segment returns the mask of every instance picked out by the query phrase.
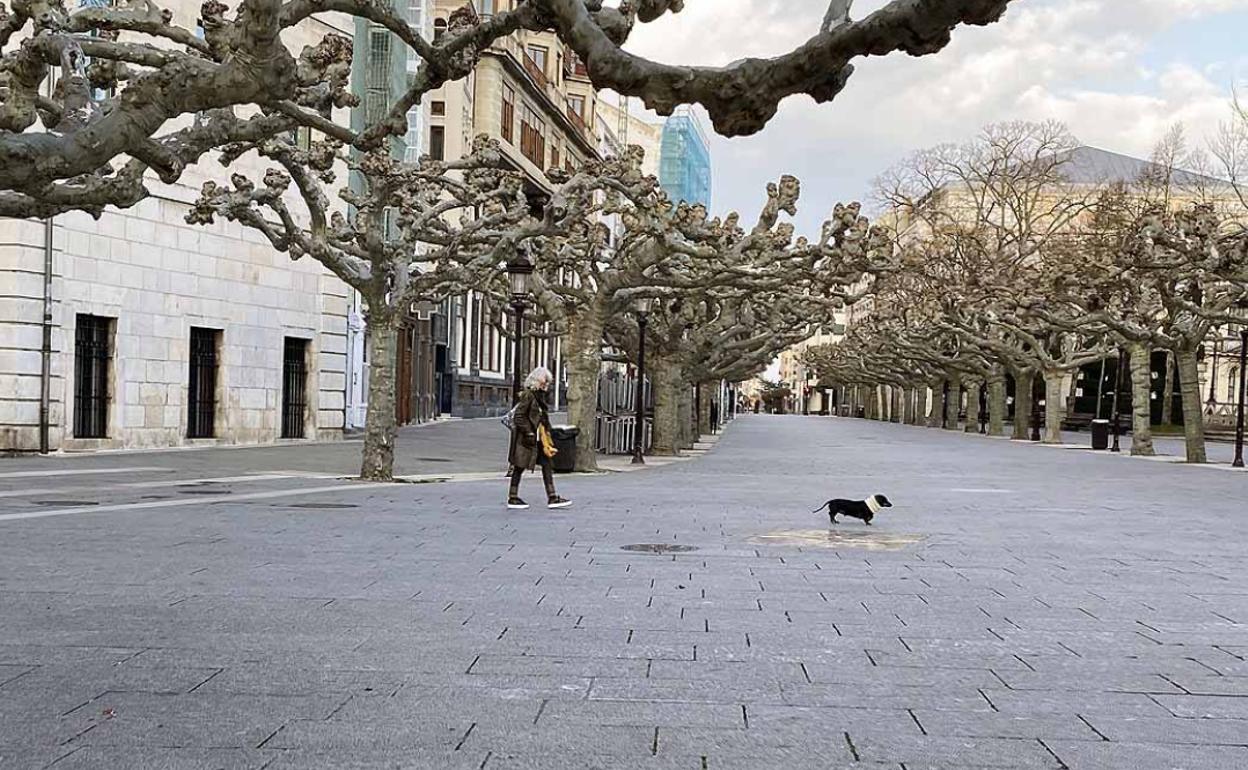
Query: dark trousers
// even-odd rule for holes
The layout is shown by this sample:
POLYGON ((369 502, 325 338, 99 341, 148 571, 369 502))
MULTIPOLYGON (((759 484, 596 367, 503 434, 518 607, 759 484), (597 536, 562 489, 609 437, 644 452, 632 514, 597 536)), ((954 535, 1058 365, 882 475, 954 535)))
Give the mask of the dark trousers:
MULTIPOLYGON (((539 448, 538 466, 541 468, 542 476, 548 498, 556 496, 552 463, 539 448)), ((509 495, 517 498, 521 479, 525 470, 524 468, 516 467, 512 469, 509 495)))

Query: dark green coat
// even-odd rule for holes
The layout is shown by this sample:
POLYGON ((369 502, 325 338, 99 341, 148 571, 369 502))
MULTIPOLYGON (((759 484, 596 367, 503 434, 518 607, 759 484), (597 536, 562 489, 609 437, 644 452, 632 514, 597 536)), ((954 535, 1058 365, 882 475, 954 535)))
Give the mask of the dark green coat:
POLYGON ((509 458, 510 466, 532 471, 534 469, 541 453, 537 436, 539 426, 545 425, 547 432, 551 430, 545 398, 545 392, 526 388, 521 392, 514 417, 509 458))

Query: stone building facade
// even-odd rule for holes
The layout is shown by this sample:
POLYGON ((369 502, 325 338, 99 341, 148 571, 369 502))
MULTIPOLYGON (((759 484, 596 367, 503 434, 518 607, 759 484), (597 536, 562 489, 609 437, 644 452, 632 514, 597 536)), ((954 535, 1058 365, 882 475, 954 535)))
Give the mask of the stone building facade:
MULTIPOLYGON (((0 220, 0 451, 79 450, 321 439, 341 436, 345 407, 347 287, 310 258, 294 262, 247 228, 223 221, 207 228, 183 220, 203 181, 228 179, 228 171, 209 160, 188 171, 176 186, 149 182, 153 195, 127 211, 108 210, 97 220, 75 212, 46 221, 0 220), (47 311, 48 345, 43 344, 47 311)), ((350 19, 325 13, 290 31, 288 42, 296 50, 316 42, 327 32, 353 33, 350 19)), ((191 0, 166 3, 180 25, 194 30, 200 3, 191 0)), ((259 159, 242 158, 235 169, 257 170, 259 159)))
MULTIPOLYGON (((499 141, 506 162, 525 176, 527 192, 536 210, 554 189, 544 172, 553 167, 573 169, 598 156, 600 143, 593 127, 598 123, 599 97, 573 52, 552 34, 522 31, 498 41, 484 56, 470 78, 448 84, 430 96, 428 152, 435 157, 457 158, 467 153, 475 136, 485 134, 499 141)), ((512 323, 508 309, 478 292, 449 299, 446 318, 450 337, 448 369, 453 382, 447 382, 453 415, 469 417, 499 414, 511 408, 512 347, 500 326, 512 323)), ((469 5, 482 17, 512 8, 514 0, 436 0, 433 11, 435 36, 445 28, 452 12, 469 5)), ((543 338, 527 345, 520 368, 544 365, 556 373, 558 382, 564 382, 560 340, 543 338)), ((558 388, 554 399, 561 404, 562 394, 558 388)))

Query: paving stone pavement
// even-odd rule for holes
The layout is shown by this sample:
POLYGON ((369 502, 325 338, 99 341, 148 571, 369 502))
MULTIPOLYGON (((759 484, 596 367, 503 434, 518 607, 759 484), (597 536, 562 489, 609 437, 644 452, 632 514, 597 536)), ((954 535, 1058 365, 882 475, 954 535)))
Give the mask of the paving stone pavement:
MULTIPOLYGON (((140 507, 142 499, 109 491, 113 505, 44 518, 3 519, 3 513, 33 508, 22 488, 0 499, 0 768, 81 768, 943 768, 1248 768, 1248 477, 866 421, 750 415, 734 423, 713 451, 696 460, 637 473, 559 479, 572 510, 508 512, 500 506, 503 481, 334 488, 300 497, 191 496, 172 507, 140 507), (857 497, 883 491, 897 503, 871 526, 842 522, 834 535, 811 509, 830 496, 857 497), (636 544, 692 545, 687 553, 621 550, 636 544)), ((77 497, 119 482, 107 473, 8 479, 78 489, 77 497)), ((141 455, 111 462, 163 467, 163 455, 141 455)), ((80 472, 108 466, 78 460, 80 472)))

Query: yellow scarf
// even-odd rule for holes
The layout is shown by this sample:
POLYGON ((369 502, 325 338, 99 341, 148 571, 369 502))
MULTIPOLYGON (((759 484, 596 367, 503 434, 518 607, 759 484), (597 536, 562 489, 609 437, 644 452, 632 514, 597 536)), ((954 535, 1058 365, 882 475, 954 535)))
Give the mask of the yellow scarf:
POLYGON ((552 438, 544 425, 539 425, 538 436, 542 447, 543 453, 547 458, 552 458, 557 454, 557 450, 554 445, 552 438))

